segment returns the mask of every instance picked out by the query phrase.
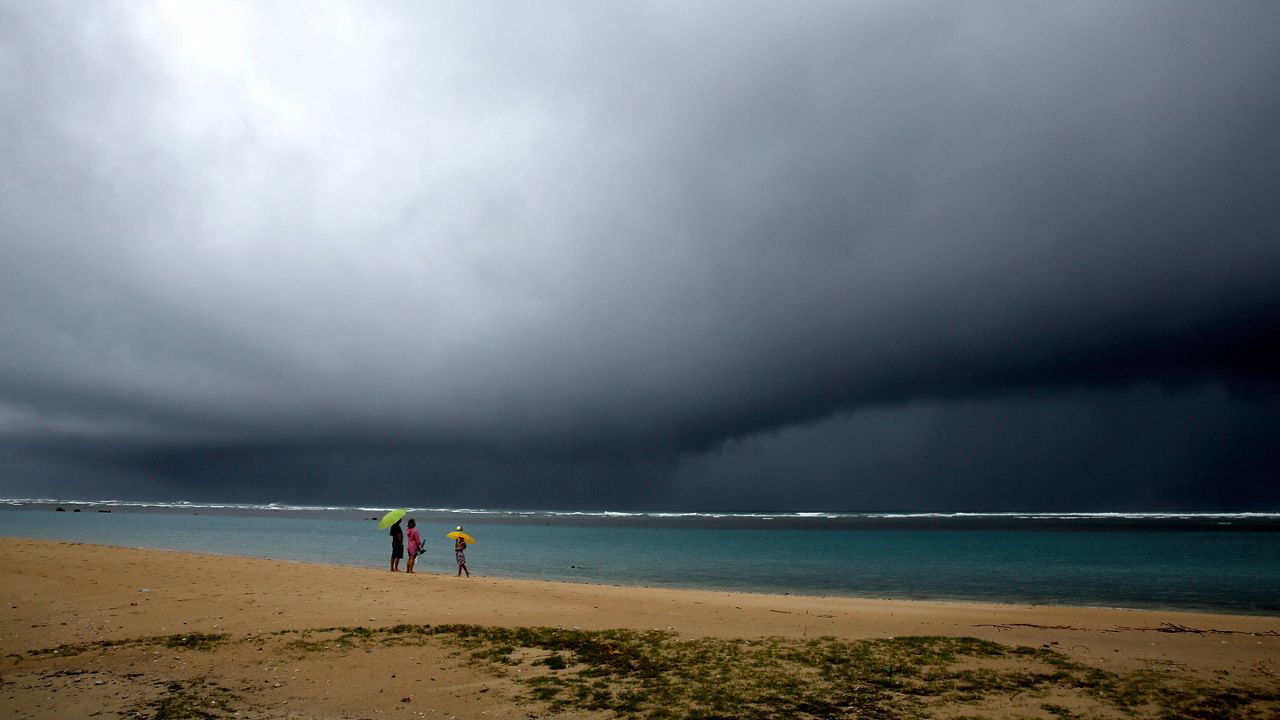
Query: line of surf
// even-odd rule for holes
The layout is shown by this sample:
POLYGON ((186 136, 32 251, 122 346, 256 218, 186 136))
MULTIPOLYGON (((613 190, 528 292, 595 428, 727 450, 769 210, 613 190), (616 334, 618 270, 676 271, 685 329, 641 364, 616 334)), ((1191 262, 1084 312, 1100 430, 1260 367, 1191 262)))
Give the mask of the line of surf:
MULTIPOLYGON (((412 507, 407 509, 412 512, 483 517, 546 518, 697 520, 733 519, 756 520, 900 520, 992 519, 1067 521, 1148 520, 1280 520, 1280 512, 1250 511, 1134 511, 1085 512, 1065 511, 1003 512, 837 512, 815 511, 762 512, 722 511, 668 511, 564 510, 452 507, 412 507)), ((202 509, 255 512, 273 512, 377 513, 392 510, 392 506, 370 505, 313 505, 277 502, 260 503, 212 502, 180 500, 71 499, 59 498, 0 498, 0 506, 14 507, 64 505, 93 508, 198 510, 202 509)))

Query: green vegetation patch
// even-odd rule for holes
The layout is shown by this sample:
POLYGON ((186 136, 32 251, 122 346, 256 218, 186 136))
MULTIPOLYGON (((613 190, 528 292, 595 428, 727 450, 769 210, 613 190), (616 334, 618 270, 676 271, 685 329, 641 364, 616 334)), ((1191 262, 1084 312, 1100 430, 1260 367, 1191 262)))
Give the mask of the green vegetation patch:
MULTIPOLYGON (((1004 717, 1015 698, 1022 712, 1041 718, 1107 717, 1130 718, 1280 718, 1280 686, 1230 683, 1223 676, 1210 683, 1176 667, 1154 664, 1139 671, 1115 672, 1079 663, 1052 647, 1013 647, 975 638, 909 637, 852 641, 829 637, 800 639, 772 638, 750 640, 683 637, 667 631, 590 630, 538 627, 510 628, 467 625, 402 625, 383 627, 342 627, 284 631, 245 639, 258 644, 278 643, 296 654, 445 643, 483 669, 516 681, 530 700, 544 703, 553 711, 587 711, 623 718, 680 719, 723 717, 755 719, 853 718, 1004 717)), ((221 717, 233 698, 211 696, 208 687, 175 687, 152 708, 155 717, 221 717)), ((31 652, 36 655, 68 656, 91 649, 135 645, 208 650, 230 641, 227 635, 194 633, 62 646, 31 652)))
POLYGON ((29 655, 36 657, 48 656, 57 657, 69 657, 96 650, 105 650, 118 647, 126 647, 147 644, 147 639, 139 638, 134 639, 112 640, 105 640, 92 642, 74 643, 68 643, 48 648, 40 648, 27 651, 29 655))
POLYGON ((211 650, 217 645, 229 639, 229 635, 225 633, 189 633, 164 636, 158 639, 168 648, 187 649, 206 651, 211 650))
MULTIPOLYGON (((972 707, 977 716, 1001 713, 1006 699, 1021 696, 1040 698, 1071 696, 1083 698, 1099 712, 1131 717, 1241 718, 1264 717, 1280 711, 1280 688, 1212 685, 1166 667, 1119 674, 1084 665, 1050 648, 1011 647, 975 638, 913 637, 851 641, 836 638, 736 640, 682 638, 671 632, 618 630, 588 631, 553 628, 496 628, 454 625, 395 629, 396 642, 436 635, 461 646, 476 660, 500 670, 522 664, 542 671, 521 674, 530 698, 548 703, 552 710, 606 711, 621 717, 668 718, 813 718, 836 717, 921 718, 945 708, 972 707)), ((1046 701, 1038 706, 1046 717, 1072 717, 1069 709, 1046 701)))
POLYGON ((145 707, 153 713, 149 715, 142 709, 133 710, 133 717, 150 717, 154 720, 212 720, 235 717, 240 714, 239 707, 240 697, 211 683, 198 680, 190 683, 173 682, 168 685, 165 694, 145 707))
POLYGON ((912 637, 851 641, 834 638, 738 640, 681 637, 672 632, 619 630, 590 631, 541 627, 506 628, 465 625, 400 625, 383 628, 346 627, 312 631, 324 640, 309 647, 419 645, 438 640, 458 646, 472 661, 524 684, 530 699, 547 703, 552 711, 601 711, 618 716, 669 719, 720 717, 749 718, 819 718, 832 717, 923 718, 949 707, 948 715, 970 706, 973 718, 1001 714, 1006 700, 1020 696, 1045 699, 1036 705, 1044 717, 1075 717, 1070 710, 1047 699, 1075 695, 1102 714, 1125 717, 1254 718, 1280 712, 1280 690, 1242 685, 1208 684, 1173 668, 1160 667, 1120 674, 1081 664, 1050 648, 1012 647, 974 638, 912 637), (519 665, 529 669, 516 676, 511 671, 519 665))
POLYGON ((92 651, 103 651, 117 648, 138 647, 161 645, 173 649, 189 649, 205 651, 211 650, 218 644, 229 640, 229 635, 224 633, 187 633, 159 636, 152 636, 136 638, 64 644, 53 647, 29 650, 28 654, 35 657, 70 657, 92 651))

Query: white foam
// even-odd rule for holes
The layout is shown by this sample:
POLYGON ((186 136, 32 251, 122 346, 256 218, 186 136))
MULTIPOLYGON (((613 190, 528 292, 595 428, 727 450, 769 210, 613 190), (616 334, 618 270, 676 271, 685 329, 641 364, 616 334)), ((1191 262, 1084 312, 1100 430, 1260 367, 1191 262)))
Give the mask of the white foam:
MULTIPOLYGON (((1220 511, 1177 512, 1165 511, 1057 512, 1047 511, 1025 512, 837 512, 815 511, 774 512, 565 510, 498 509, 467 507, 431 507, 427 508, 407 508, 410 512, 500 517, 532 518, 666 519, 715 520, 732 519, 755 520, 848 520, 973 519, 1007 519, 1037 521, 1135 520, 1140 521, 1178 520, 1189 521, 1280 520, 1280 512, 1242 512, 1220 511)), ((101 507, 151 509, 210 509, 240 511, 383 513, 395 508, 389 506, 347 506, 294 504, 278 502, 261 503, 195 502, 187 500, 128 500, 112 499, 84 500, 49 498, 0 498, 0 506, 54 505, 59 504, 101 507)))

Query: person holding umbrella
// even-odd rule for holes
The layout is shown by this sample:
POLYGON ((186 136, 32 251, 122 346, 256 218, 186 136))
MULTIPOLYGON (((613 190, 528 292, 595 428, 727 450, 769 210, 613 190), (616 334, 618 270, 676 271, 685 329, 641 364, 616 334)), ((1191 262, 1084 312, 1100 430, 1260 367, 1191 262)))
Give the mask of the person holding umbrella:
POLYGON ((458 571, 457 576, 461 577, 465 571, 467 578, 471 577, 466 564, 465 550, 467 546, 467 541, 472 539, 465 532, 460 524, 453 533, 452 532, 447 535, 455 540, 455 555, 458 566, 458 571))
POLYGON ((404 534, 400 527, 400 520, 407 512, 403 509, 397 509, 388 512, 379 523, 379 529, 385 529, 390 528, 390 534, 392 542, 392 552, 390 562, 390 568, 392 572, 399 572, 399 562, 404 556, 404 534))
POLYGON ((404 555, 404 536, 400 525, 400 521, 396 520, 390 529, 390 533, 392 544, 392 550, 390 562, 392 572, 399 572, 399 563, 404 555))

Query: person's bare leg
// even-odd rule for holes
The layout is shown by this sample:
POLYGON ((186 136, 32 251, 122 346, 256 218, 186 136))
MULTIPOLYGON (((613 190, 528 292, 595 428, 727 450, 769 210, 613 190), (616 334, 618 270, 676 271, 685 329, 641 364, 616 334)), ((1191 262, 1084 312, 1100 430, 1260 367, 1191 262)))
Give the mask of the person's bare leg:
POLYGON ((408 573, 414 573, 414 567, 416 559, 416 556, 411 554, 407 559, 406 564, 407 562, 406 571, 408 573))

